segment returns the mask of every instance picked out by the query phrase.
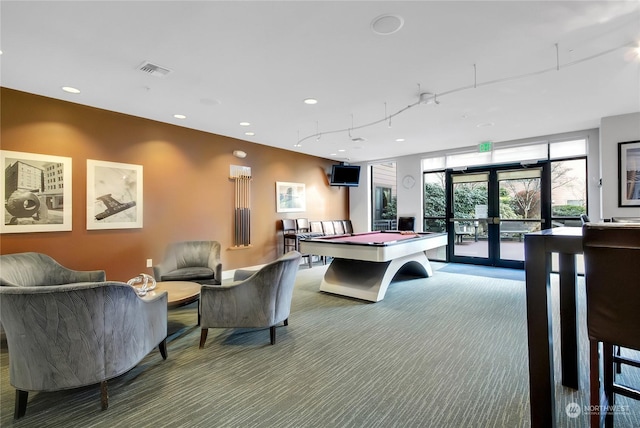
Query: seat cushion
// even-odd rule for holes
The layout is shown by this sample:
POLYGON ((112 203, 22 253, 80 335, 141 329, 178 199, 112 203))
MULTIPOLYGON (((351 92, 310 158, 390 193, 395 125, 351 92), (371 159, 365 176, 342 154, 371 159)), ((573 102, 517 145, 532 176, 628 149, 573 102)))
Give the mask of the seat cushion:
POLYGON ((176 281, 183 280, 185 281, 203 279, 209 279, 214 278, 214 272, 212 269, 204 267, 189 267, 185 268, 180 268, 162 275, 161 280, 164 281, 176 281))

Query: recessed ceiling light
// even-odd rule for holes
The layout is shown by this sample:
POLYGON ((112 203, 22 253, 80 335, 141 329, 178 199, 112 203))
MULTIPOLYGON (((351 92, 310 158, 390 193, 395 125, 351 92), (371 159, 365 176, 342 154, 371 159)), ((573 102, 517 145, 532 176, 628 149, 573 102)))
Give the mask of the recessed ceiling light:
POLYGON ((250 126, 250 123, 248 122, 240 122, 239 125, 242 126, 250 126))
POLYGON ((398 138, 394 141, 399 142, 403 142, 406 140, 403 138, 398 138))
POLYGON ((371 28, 374 33, 380 35, 389 35, 394 33, 398 31, 402 28, 404 24, 404 20, 401 16, 385 14, 375 18, 371 24, 371 28))
POLYGON ((173 117, 179 119, 186 119, 186 116, 181 114, 174 114, 173 117))
POLYGON ((337 153, 332 153, 328 156, 337 156, 337 153))
POLYGON ((338 152, 344 152, 347 150, 343 149, 339 149, 338 152))
POLYGON ((80 92, 81 91, 73 87, 67 86, 63 86, 61 89, 66 92, 74 94, 79 94, 80 92))
POLYGON ((256 134, 253 132, 245 132, 245 135, 249 136, 253 136, 256 134))
POLYGON ((485 122, 487 123, 482 123, 475 125, 479 128, 487 127, 491 127, 495 125, 493 122, 485 122))
POLYGON ((318 102, 318 100, 313 98, 308 98, 303 100, 304 103, 310 105, 317 104, 318 102))

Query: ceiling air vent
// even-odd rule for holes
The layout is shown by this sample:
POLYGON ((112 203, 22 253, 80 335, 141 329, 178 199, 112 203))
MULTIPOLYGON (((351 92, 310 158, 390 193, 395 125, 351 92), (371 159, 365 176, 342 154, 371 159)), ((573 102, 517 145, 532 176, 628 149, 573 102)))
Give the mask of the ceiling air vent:
POLYGON ((166 68, 159 66, 148 61, 144 61, 138 68, 138 70, 157 77, 163 77, 167 75, 173 71, 166 68))

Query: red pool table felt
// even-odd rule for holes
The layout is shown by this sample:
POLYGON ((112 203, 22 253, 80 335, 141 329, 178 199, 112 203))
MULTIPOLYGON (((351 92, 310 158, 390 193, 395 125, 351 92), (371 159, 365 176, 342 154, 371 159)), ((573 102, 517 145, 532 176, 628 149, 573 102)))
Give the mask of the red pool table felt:
POLYGON ((349 235, 331 236, 319 238, 331 242, 335 242, 346 243, 375 245, 376 244, 380 245, 393 243, 399 241, 419 238, 423 238, 426 236, 411 232, 380 232, 375 232, 361 233, 349 235))

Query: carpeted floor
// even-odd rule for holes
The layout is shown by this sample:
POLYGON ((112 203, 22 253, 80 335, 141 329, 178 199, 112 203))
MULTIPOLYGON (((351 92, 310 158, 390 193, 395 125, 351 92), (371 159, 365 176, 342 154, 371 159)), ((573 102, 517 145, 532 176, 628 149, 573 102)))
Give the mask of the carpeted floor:
MULTIPOLYGON (((5 427, 244 427, 404 427, 530 427, 529 416, 526 320, 523 281, 446 272, 446 264, 434 263, 434 277, 392 283, 383 302, 369 303, 318 292, 319 282, 327 266, 299 270, 288 327, 278 327, 278 344, 269 346, 269 329, 211 329, 205 349, 198 349, 199 333, 194 305, 170 311, 170 330, 177 334, 168 345, 169 357, 163 362, 158 351, 150 354, 133 370, 109 383, 110 409, 101 412, 98 386, 75 390, 30 394, 26 417, 13 422, 14 390, 8 382, 8 355, 5 347, 0 354, 0 426, 5 427)), ((587 417, 567 418, 564 409, 571 402, 588 405, 586 338, 581 334, 581 390, 577 392, 558 386, 557 418, 559 427, 587 427, 587 417)), ((640 405, 630 400, 630 411, 617 418, 616 427, 640 427, 640 405)))
POLYGON ((451 263, 444 266, 440 269, 443 273, 444 272, 486 277, 521 281, 525 281, 525 274, 524 270, 517 269, 501 268, 468 264, 451 263))

